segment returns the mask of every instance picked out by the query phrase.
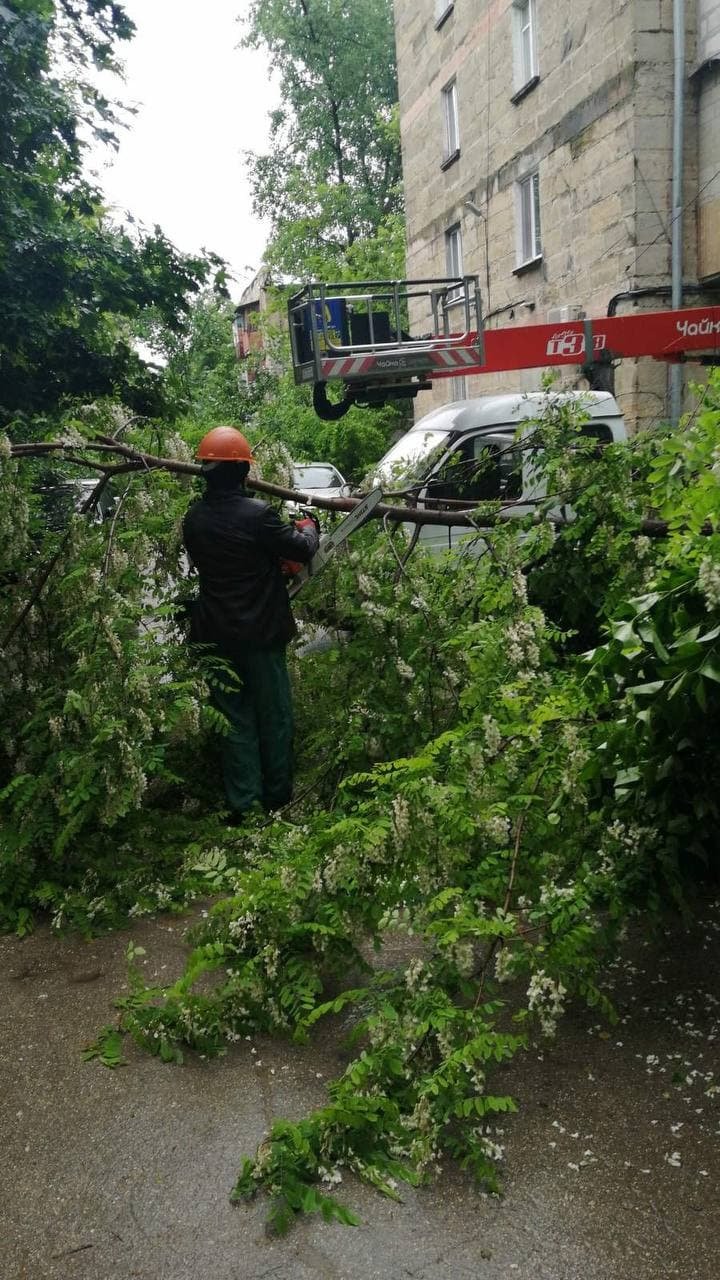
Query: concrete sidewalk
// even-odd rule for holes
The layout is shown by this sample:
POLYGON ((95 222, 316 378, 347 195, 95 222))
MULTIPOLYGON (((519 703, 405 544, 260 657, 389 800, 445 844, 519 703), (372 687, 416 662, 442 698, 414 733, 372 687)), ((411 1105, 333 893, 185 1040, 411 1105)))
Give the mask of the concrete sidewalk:
POLYGON ((357 1230, 305 1220, 283 1241, 265 1236, 266 1205, 231 1206, 227 1198, 243 1154, 251 1154, 274 1116, 299 1116, 324 1098, 324 1081, 342 1067, 341 1053, 327 1032, 325 1042, 304 1049, 278 1042, 242 1043, 220 1060, 168 1067, 129 1048, 130 1065, 114 1072, 81 1060, 81 1049, 112 1017, 111 1003, 124 981, 124 952, 129 936, 147 949, 147 973, 168 982, 179 973, 186 953, 180 921, 164 918, 92 943, 51 938, 45 930, 26 940, 0 939, 0 1133, 2 1280, 265 1280, 495 1280, 500 1277, 536 1280, 717 1280, 720 1270, 717 1245, 720 1106, 720 1004, 718 1000, 718 916, 716 909, 692 939, 676 936, 657 949, 641 946, 616 966, 617 995, 625 1020, 611 1029, 580 1013, 564 1020, 553 1050, 529 1053, 503 1071, 499 1087, 515 1093, 521 1113, 505 1120, 504 1200, 484 1196, 460 1173, 450 1168, 432 1186, 409 1192, 398 1206, 348 1178, 339 1191, 364 1220, 357 1230))

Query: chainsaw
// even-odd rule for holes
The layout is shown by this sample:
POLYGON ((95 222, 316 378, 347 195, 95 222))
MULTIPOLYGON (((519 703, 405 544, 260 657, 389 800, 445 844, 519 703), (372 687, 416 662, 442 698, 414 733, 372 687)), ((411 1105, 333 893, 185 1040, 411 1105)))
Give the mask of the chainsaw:
POLYGON ((366 523, 381 500, 383 495, 382 489, 376 488, 364 497, 335 529, 321 538, 318 549, 308 564, 301 567, 299 572, 295 575, 289 590, 290 599, 294 598, 310 579, 316 576, 325 566, 340 546, 345 543, 349 536, 366 523))

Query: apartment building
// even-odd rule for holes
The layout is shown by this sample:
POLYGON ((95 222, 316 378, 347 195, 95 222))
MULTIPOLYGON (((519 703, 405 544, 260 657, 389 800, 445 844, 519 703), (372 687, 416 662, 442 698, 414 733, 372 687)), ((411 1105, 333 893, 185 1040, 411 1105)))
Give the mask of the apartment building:
MULTIPOLYGON (((673 183, 674 5, 685 31, 682 209, 684 302, 692 306, 717 298, 720 285, 720 0, 490 0, 395 0, 401 129, 406 190, 409 279, 465 272, 479 275, 487 327, 568 321, 588 316, 669 305, 673 183)), ((667 368, 654 361, 621 362, 614 374, 614 391, 630 422, 649 423, 667 413, 667 368)), ((417 399, 417 415, 446 400, 493 391, 538 389, 541 370, 522 370, 508 374, 440 382, 417 399)), ((574 370, 564 385, 587 385, 574 370)))

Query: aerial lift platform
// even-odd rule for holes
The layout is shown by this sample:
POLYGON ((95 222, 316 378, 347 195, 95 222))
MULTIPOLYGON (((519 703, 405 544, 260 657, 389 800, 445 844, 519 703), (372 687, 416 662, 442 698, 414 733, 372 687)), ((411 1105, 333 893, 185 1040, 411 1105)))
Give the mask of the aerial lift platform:
POLYGON ((720 365, 720 306, 641 312, 629 315, 574 320, 561 324, 543 324, 484 329, 479 281, 476 275, 413 281, 374 281, 336 284, 310 283, 295 293, 287 303, 295 382, 312 386, 315 409, 321 418, 338 419, 353 405, 376 407, 397 398, 413 398, 437 379, 533 368, 579 366, 587 373, 621 359, 645 356, 670 363, 692 360, 707 365, 720 365), (341 401, 331 401, 326 394, 329 383, 342 384, 344 395, 341 401), (411 335, 411 319, 419 316, 424 333, 411 335))

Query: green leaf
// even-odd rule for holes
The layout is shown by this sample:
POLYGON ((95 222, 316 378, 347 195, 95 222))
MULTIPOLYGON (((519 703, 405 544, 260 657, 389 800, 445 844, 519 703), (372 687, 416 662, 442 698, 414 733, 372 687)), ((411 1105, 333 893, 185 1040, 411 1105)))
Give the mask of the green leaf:
POLYGON ((83 1061, 99 1060, 101 1064, 109 1069, 114 1069, 128 1064, 122 1056, 122 1052, 124 1036, 118 1029, 109 1026, 102 1029, 95 1041, 87 1045, 82 1052, 83 1061))

